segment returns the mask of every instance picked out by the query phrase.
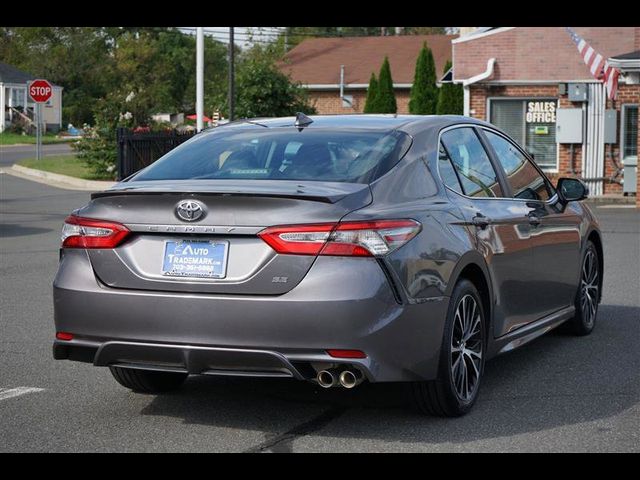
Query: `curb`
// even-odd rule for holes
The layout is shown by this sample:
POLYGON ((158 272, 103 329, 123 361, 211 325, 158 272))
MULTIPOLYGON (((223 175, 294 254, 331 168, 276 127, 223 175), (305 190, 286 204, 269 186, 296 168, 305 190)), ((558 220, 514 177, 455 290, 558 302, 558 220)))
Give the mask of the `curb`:
POLYGON ((114 181, 100 181, 80 179, 65 175, 53 173, 26 167, 15 164, 10 168, 4 171, 8 173, 42 183, 61 188, 75 190, 98 191, 107 189, 118 183, 114 181))
POLYGON ((599 206, 604 205, 614 204, 619 205, 635 205, 636 201, 636 196, 624 196, 621 194, 619 195, 606 195, 594 197, 588 197, 584 202, 588 204, 599 206))

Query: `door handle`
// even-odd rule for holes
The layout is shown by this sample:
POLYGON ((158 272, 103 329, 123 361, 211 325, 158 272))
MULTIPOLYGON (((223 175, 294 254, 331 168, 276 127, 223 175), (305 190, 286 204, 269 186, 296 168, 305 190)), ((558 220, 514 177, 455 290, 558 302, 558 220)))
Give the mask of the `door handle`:
POLYGON ((484 229, 492 223, 490 218, 485 216, 481 214, 478 214, 472 218, 472 224, 482 229, 484 229))
POLYGON ((530 225, 534 226, 538 226, 541 222, 540 218, 537 215, 533 214, 529 214, 528 216, 530 225))

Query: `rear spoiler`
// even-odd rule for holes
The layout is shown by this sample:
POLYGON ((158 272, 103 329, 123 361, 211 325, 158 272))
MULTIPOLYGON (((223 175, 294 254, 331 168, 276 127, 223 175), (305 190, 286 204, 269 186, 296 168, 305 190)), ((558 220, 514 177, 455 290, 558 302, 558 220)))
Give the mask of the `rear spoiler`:
POLYGON ((181 181, 160 181, 138 182, 138 186, 129 182, 118 184, 108 190, 91 194, 91 199, 119 196, 140 195, 164 195, 181 196, 185 195, 212 196, 234 196, 284 198, 313 201, 333 204, 352 194, 369 189, 368 184, 356 183, 328 182, 305 182, 288 180, 266 181, 204 181, 181 181))

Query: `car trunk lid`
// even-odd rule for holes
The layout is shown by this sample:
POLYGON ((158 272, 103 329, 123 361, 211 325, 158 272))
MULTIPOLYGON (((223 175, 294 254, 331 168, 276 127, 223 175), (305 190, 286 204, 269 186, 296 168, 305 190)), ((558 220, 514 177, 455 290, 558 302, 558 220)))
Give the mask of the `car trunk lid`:
POLYGON ((88 251, 97 278, 108 286, 116 288, 178 292, 232 294, 282 294, 290 290, 302 280, 316 258, 312 256, 278 254, 257 235, 263 228, 279 225, 337 222, 347 214, 370 203, 372 198, 368 185, 351 183, 247 180, 200 180, 196 181, 174 181, 124 182, 107 191, 93 194, 91 203, 74 213, 83 217, 114 221, 125 225, 133 233, 123 244, 114 249, 92 249, 88 251), (226 254, 223 278, 167 275, 164 269, 168 250, 187 243, 198 246, 214 245, 226 254), (176 214, 176 205, 185 200, 198 202, 207 213, 195 222, 182 221, 176 214))

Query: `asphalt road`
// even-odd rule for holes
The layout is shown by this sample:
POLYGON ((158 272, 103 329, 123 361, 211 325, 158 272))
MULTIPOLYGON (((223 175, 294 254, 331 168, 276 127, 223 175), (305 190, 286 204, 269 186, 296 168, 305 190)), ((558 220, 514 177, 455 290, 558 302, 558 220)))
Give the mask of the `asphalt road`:
POLYGON ((605 256, 605 291, 596 329, 591 336, 579 338, 553 332, 516 351, 489 361, 478 403, 469 415, 455 420, 424 417, 405 407, 401 385, 363 385, 352 391, 326 391, 292 380, 266 380, 191 378, 180 392, 164 396, 133 394, 116 384, 106 369, 68 361, 53 361, 51 353, 53 334, 51 284, 56 270, 60 227, 66 213, 88 201, 88 193, 56 189, 0 173, 0 451, 250 451, 254 452, 349 451, 482 451, 640 451, 640 341, 640 212, 626 208, 597 208, 604 232, 605 256))
MULTIPOLYGON (((25 158, 36 158, 36 149, 35 145, 20 145, 18 146, 0 146, 0 167, 9 167, 18 161, 25 158)), ((67 143, 61 143, 57 144, 51 144, 43 145, 43 155, 48 156, 63 155, 71 153, 73 151, 71 145, 67 143)))

